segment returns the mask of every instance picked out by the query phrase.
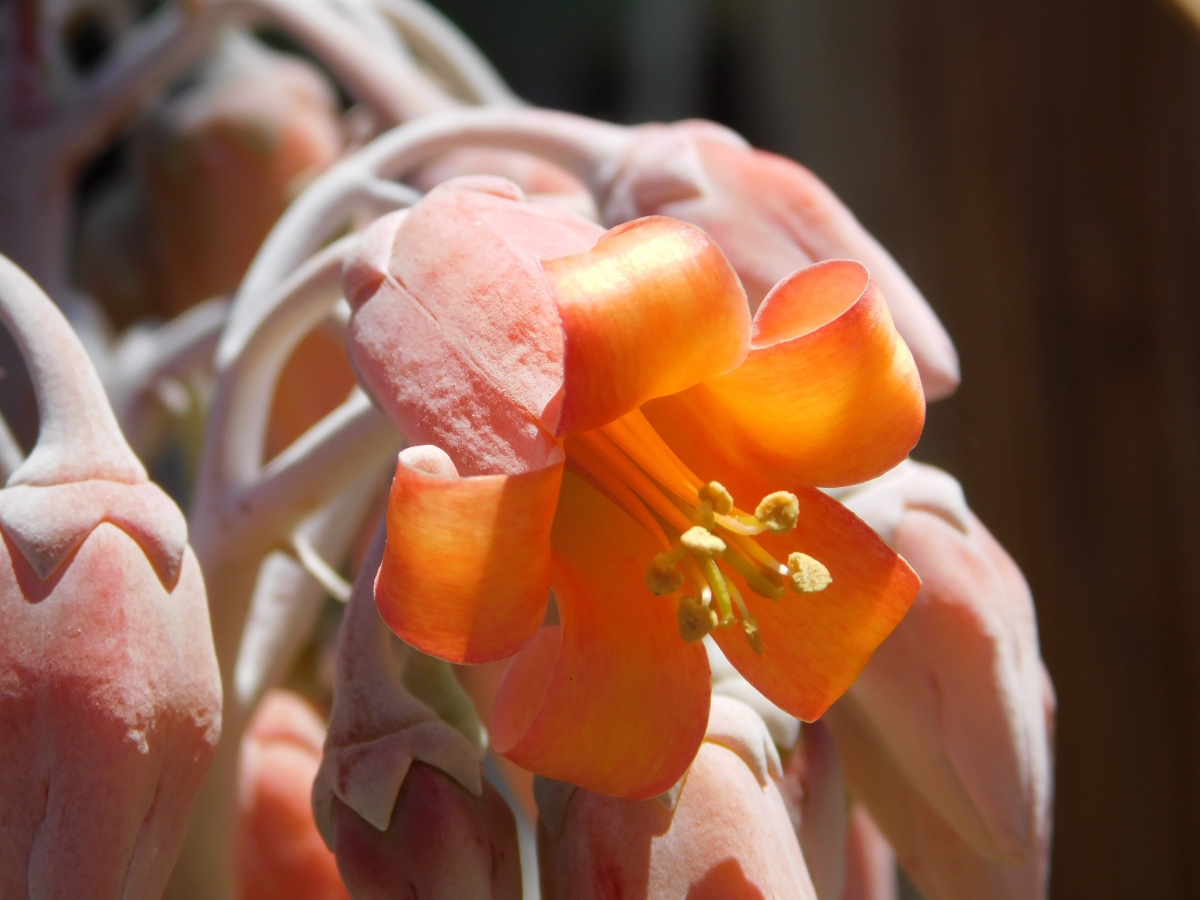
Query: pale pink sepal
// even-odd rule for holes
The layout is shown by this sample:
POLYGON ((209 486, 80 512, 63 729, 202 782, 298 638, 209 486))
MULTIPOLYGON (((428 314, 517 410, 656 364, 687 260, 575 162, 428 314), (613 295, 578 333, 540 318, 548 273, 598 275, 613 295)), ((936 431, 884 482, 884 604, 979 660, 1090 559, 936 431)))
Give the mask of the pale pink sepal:
POLYGON ((846 857, 845 888, 841 900, 898 900, 898 883, 895 853, 862 803, 853 802, 849 811, 849 826, 846 838, 846 857))
POLYGON ((149 482, 134 485, 93 480, 50 486, 17 485, 0 492, 0 525, 41 579, 46 580, 103 520, 111 522, 137 542, 168 589, 173 586, 178 577, 187 543, 187 524, 179 508, 157 485, 149 482))
POLYGON ((798 742, 786 762, 781 786, 801 848, 819 900, 842 900, 846 878, 847 829, 846 789, 836 743, 824 723, 805 723, 798 742))
MULTIPOLYGON (((356 581, 340 636, 334 702, 324 756, 313 786, 313 808, 318 828, 328 847, 335 852, 343 879, 355 900, 390 897, 409 889, 430 900, 519 900, 521 879, 514 818, 496 791, 483 781, 478 750, 470 740, 409 693, 401 679, 406 649, 381 620, 373 597, 373 582, 383 553, 384 531, 381 525, 356 581)), ((437 468, 449 459, 413 449, 406 458, 416 466, 437 468)))
POLYGON ((954 502, 938 503, 949 475, 911 462, 885 486, 893 508, 881 501, 881 487, 864 486, 860 505, 852 491, 841 499, 870 523, 877 517, 883 533, 923 578, 923 587, 909 614, 878 650, 860 678, 827 719, 839 740, 851 789, 865 801, 914 879, 950 886, 939 897, 1037 897, 1044 889, 1051 819, 1053 695, 1039 653, 1032 597, 1017 567, 977 519, 954 502), (964 870, 991 888, 968 894, 964 870))
POLYGON ((539 849, 543 900, 590 900, 618 896, 635 900, 725 900, 766 897, 782 900, 815 900, 815 894, 778 785, 779 760, 769 734, 754 711, 735 700, 713 697, 709 734, 675 796, 639 801, 612 798, 579 789, 561 795, 558 828, 539 825, 539 849))

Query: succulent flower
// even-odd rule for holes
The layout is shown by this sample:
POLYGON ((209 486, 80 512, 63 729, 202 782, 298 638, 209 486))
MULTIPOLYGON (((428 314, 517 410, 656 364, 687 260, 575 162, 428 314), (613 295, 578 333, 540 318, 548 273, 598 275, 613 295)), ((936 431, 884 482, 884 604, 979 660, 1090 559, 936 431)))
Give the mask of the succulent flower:
POLYGON ((901 460, 919 436, 925 407, 914 365, 866 271, 855 263, 826 263, 782 281, 751 321, 740 282, 710 238, 694 227, 658 216, 608 231, 562 208, 526 201, 512 183, 490 177, 449 181, 407 212, 382 219, 366 232, 342 279, 352 305, 351 350, 358 372, 411 444, 430 444, 442 470, 434 475, 400 458, 390 498, 387 543, 375 596, 384 619, 407 643, 452 662, 483 662, 518 654, 505 675, 491 725, 495 749, 529 770, 615 796, 652 797, 678 781, 702 740, 709 697, 708 663, 698 640, 710 631, 732 662, 772 701, 799 718, 816 719, 850 685, 874 649, 903 615, 918 585, 910 569, 858 520, 811 485, 857 482, 901 460), (541 627, 551 584, 562 624, 541 627))

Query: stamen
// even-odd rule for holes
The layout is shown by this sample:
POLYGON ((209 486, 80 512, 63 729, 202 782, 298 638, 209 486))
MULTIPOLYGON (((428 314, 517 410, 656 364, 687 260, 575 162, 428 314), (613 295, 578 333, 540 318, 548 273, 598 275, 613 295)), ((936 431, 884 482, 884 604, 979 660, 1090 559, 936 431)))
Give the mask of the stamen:
POLYGON ((755 541, 746 536, 731 534, 729 540, 743 552, 762 565, 768 571, 764 573, 768 576, 777 575, 782 579, 790 575, 787 567, 774 558, 771 554, 755 541))
POLYGON ((735 622, 728 586, 725 580, 713 559, 707 558, 701 564, 706 580, 711 587, 720 613, 720 625, 729 626, 735 622))
POLYGON ((680 564, 684 571, 686 576, 696 588, 697 593, 706 605, 710 605, 713 598, 713 591, 702 569, 694 557, 685 552, 680 564))
POLYGON ((665 466, 673 475, 662 482, 669 486, 676 482, 688 489, 682 495, 694 502, 699 502, 698 488, 705 483, 690 470, 666 443, 646 418, 639 408, 622 417, 615 423, 622 432, 630 436, 644 451, 644 455, 652 459, 658 468, 665 466))
POLYGON ((718 558, 743 579, 750 591, 774 601, 781 599, 787 584, 800 593, 823 591, 833 581, 826 566, 804 553, 791 553, 785 566, 753 538, 764 532, 783 535, 794 529, 801 509, 796 494, 780 490, 765 496, 752 516, 737 508, 732 494, 718 481, 701 482, 665 443, 639 410, 635 411, 596 430, 569 438, 566 444, 568 455, 591 475, 594 481, 653 535, 665 551, 656 554, 646 569, 645 582, 651 592, 660 596, 679 594, 690 583, 676 610, 681 638, 693 643, 715 629, 739 623, 754 652, 764 653, 759 625, 735 584, 718 565, 718 558))
POLYGON ((709 606, 689 594, 681 598, 677 611, 677 620, 679 632, 682 639, 688 643, 692 643, 700 640, 715 629, 718 624, 717 613, 709 606))
POLYGON ((752 616, 742 621, 743 630, 752 649, 759 655, 764 655, 764 649, 757 621, 752 616))
POLYGON ((578 435, 576 439, 602 458, 634 492, 638 494, 655 512, 681 532, 688 530, 691 526, 690 522, 670 501, 656 485, 617 446, 600 431, 596 430, 578 435))
POLYGON ((726 563, 745 580, 749 588, 757 594, 777 602, 786 592, 782 584, 773 583, 765 573, 739 552, 735 546, 728 546, 722 560, 726 563))
POLYGON ((682 588, 684 583, 684 575, 677 567, 678 560, 672 559, 672 554, 658 553, 654 558, 645 575, 645 582, 648 589, 657 596, 665 596, 676 592, 682 588))
POLYGON ((791 575, 791 582, 794 589, 801 593, 815 593, 825 590, 832 582, 832 578, 827 567, 814 558, 803 553, 793 551, 788 558, 788 568, 791 575))
POLYGON ((576 458, 586 471, 608 491, 615 501, 641 525, 666 551, 670 551, 671 544, 662 527, 638 497, 617 475, 613 473, 600 457, 595 454, 585 445, 573 439, 566 441, 566 448, 569 456, 576 458))
POLYGON ((726 550, 726 545, 724 541, 701 526, 693 526, 681 535, 680 539, 681 545, 698 557, 706 559, 722 556, 726 550))
POLYGON ((778 491, 765 496, 757 508, 755 514, 772 534, 781 535, 790 532, 794 527, 799 516, 799 501, 795 494, 784 491, 778 491))
POLYGON ((735 584, 728 582, 727 584, 730 594, 742 617, 742 628, 753 650, 761 656, 764 652, 757 620, 749 610, 735 584))
POLYGON ((733 512, 734 504, 732 496, 726 488, 718 482, 712 481, 699 488, 699 496, 701 500, 709 502, 714 512, 721 515, 728 516, 733 512))

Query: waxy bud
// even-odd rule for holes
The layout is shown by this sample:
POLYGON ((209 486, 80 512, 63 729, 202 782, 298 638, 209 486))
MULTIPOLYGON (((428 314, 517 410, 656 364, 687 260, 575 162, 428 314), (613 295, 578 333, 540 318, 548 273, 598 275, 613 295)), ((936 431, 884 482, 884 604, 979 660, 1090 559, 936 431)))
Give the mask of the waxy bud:
POLYGON ((53 304, 20 270, 0 256, 0 313, 23 353, 37 394, 41 423, 38 444, 0 493, 0 679, 0 896, 116 898, 161 896, 184 835, 192 803, 214 752, 220 725, 221 692, 202 577, 179 509, 148 477, 122 438, 99 381, 77 338, 53 304))

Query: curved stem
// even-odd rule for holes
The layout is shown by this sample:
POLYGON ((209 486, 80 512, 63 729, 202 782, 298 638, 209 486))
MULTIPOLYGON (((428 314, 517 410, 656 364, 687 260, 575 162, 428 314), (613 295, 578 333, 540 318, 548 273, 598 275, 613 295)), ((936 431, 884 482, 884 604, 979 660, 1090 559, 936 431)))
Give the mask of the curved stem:
POLYGON ((140 484, 148 479, 145 470, 125 442, 99 378, 80 341, 58 309, 33 280, 7 258, 0 255, 0 318, 12 333, 27 366, 36 395, 40 420, 39 438, 34 449, 9 480, 9 484, 45 485, 100 479, 140 484))
POLYGON ((228 316, 228 302, 223 300, 209 300, 195 306, 166 323, 153 329, 136 327, 124 333, 113 350, 109 377, 106 385, 119 421, 127 436, 137 432, 143 418, 142 414, 153 390, 164 379, 181 377, 202 366, 211 364, 220 335, 228 316))
POLYGON ((431 158, 459 146, 489 146, 522 151, 543 157, 578 175, 598 197, 603 197, 633 137, 629 129, 570 114, 527 108, 492 108, 458 109, 420 119, 389 131, 321 175, 288 209, 265 240, 239 288, 233 316, 248 315, 262 296, 341 228, 366 195, 378 196, 379 190, 368 186, 380 179, 398 179, 431 158))
POLYGON ((324 3, 307 0, 218 0, 252 17, 264 17, 286 28, 292 36, 308 47, 343 83, 349 92, 372 108, 388 124, 392 125, 448 108, 454 102, 408 58, 401 54, 363 53, 364 36, 352 22, 324 3))
POLYGON ((522 104, 490 62, 468 38, 452 22, 431 6, 419 0, 374 0, 392 21, 405 39, 436 73, 454 88, 465 101, 483 105, 513 106, 522 104))

